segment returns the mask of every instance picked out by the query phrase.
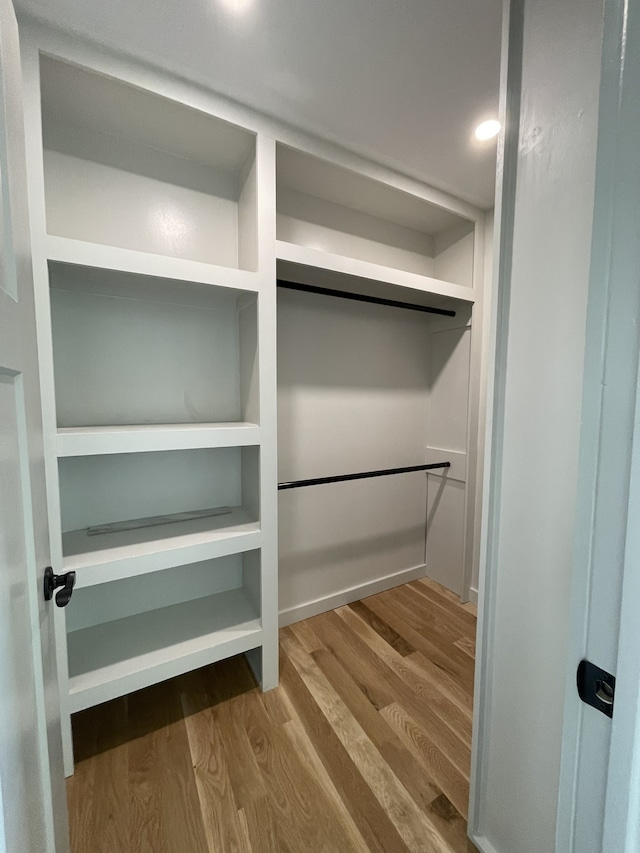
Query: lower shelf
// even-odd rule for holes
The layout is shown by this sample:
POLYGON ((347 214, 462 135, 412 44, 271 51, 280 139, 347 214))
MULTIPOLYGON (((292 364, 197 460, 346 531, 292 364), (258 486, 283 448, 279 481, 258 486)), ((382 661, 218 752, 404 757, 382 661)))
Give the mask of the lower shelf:
POLYGON ((233 507, 231 513, 213 517, 172 523, 156 527, 149 527, 104 534, 100 536, 88 536, 86 529, 63 534, 64 571, 76 571, 78 587, 109 582, 136 574, 143 574, 185 564, 241 552, 258 547, 261 541, 260 525, 250 513, 239 507, 233 507))
POLYGON ((69 712, 73 713, 227 657, 259 647, 263 641, 259 615, 243 589, 235 589, 207 597, 171 606, 72 632, 68 636, 69 684, 69 712))

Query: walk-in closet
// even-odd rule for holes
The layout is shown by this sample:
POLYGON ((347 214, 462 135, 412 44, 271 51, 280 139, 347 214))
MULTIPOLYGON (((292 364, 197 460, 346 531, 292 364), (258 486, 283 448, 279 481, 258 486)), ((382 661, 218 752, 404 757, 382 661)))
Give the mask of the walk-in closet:
POLYGON ((28 184, 51 559, 47 591, 55 632, 55 680, 59 701, 72 853, 166 851, 170 853, 349 853, 353 851, 465 851, 470 767, 492 236, 492 212, 443 189, 281 121, 171 73, 25 16, 20 28, 28 184))

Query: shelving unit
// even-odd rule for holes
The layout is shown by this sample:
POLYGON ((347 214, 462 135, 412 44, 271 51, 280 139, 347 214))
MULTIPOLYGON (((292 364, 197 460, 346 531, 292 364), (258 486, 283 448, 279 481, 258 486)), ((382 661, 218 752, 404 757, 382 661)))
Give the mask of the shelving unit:
POLYGON ((78 710, 239 652, 246 654, 264 690, 278 680, 278 595, 286 623, 398 583, 425 574, 424 509, 430 506, 431 554, 444 558, 449 537, 467 574, 475 546, 483 317, 483 214, 466 204, 317 140, 306 139, 184 81, 36 32, 23 43, 31 227, 34 262, 52 560, 56 572, 76 571, 77 585, 68 609, 55 612, 67 773, 73 772, 70 716, 78 710), (346 484, 342 492, 281 493, 280 593, 278 589, 278 480, 425 463, 444 453, 453 459, 447 478, 418 474, 346 484), (277 279, 456 311, 454 319, 353 302, 339 310, 328 309, 320 296, 286 292, 276 339, 276 285, 277 279), (131 523, 159 516, 176 516, 174 521, 89 535, 88 527, 131 523), (455 407, 454 431, 430 409, 455 407), (278 399, 275 344, 285 351, 278 399), (185 520, 184 514, 228 507, 224 514, 185 520), (437 376, 452 365, 451 398, 437 376), (361 342, 370 346, 366 359, 353 358, 361 342), (280 401, 280 479, 276 425, 280 401), (435 498, 446 491, 444 516, 435 498), (392 561, 400 568, 396 573, 380 567, 392 561))
POLYGON ((79 710, 231 655, 245 652, 265 690, 277 684, 277 624, 275 500, 275 412, 274 399, 275 259, 266 252, 263 222, 275 187, 273 147, 252 131, 138 85, 45 52, 31 67, 32 91, 41 94, 26 110, 40 144, 30 149, 34 255, 42 341, 43 409, 50 451, 46 461, 55 570, 76 572, 76 585, 69 607, 57 613, 58 658, 63 707, 66 770, 73 773, 70 715, 79 710))

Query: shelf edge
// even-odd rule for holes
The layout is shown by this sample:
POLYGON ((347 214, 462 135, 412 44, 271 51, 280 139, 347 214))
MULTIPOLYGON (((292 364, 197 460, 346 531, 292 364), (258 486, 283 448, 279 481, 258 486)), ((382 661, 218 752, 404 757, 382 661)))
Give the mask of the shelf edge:
POLYGON ((133 426, 129 429, 122 427, 79 428, 59 429, 56 436, 57 458, 80 456, 151 452, 174 450, 253 446, 260 445, 261 434, 259 425, 239 422, 226 425, 199 425, 133 426))
POLYGON ((54 262, 104 269, 165 279, 169 279, 256 292, 259 288, 259 273, 195 261, 100 244, 54 235, 47 235, 46 240, 47 260, 54 262))
POLYGON ((407 288, 425 294, 432 294, 438 297, 451 298, 470 303, 477 302, 477 294, 473 288, 447 282, 426 276, 328 252, 278 240, 276 244, 276 254, 277 260, 366 280, 407 288))

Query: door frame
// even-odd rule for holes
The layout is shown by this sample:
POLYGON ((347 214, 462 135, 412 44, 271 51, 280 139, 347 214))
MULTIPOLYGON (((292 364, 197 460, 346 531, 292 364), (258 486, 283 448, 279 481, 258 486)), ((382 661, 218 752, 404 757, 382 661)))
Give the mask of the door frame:
MULTIPOLYGON (((604 0, 604 23, 596 177, 596 205, 594 213, 583 394, 585 417, 582 431, 574 550, 571 583, 571 613, 565 684, 563 734, 555 849, 560 853, 573 851, 577 798, 596 794, 578 786, 579 757, 587 747, 581 739, 584 706, 577 698, 575 674, 578 661, 584 656, 590 623, 590 593, 594 568, 591 561, 595 498, 599 486, 597 465, 603 415, 602 387, 604 366, 618 363, 628 400, 627 417, 635 410, 635 430, 618 454, 619 472, 629 471, 628 505, 620 526, 627 531, 623 566, 619 566, 622 583, 615 712, 611 727, 611 745, 601 771, 606 781, 602 849, 618 853, 640 853, 640 657, 640 622, 636 615, 640 595, 640 386, 638 373, 639 336, 632 340, 627 328, 627 349, 617 346, 622 304, 637 317, 640 298, 640 234, 634 233, 633 223, 640 223, 640 155, 640 4, 622 0, 604 0), (607 341, 615 342, 610 352, 606 348, 607 341), (617 300, 617 314, 610 311, 617 300)), ((482 744, 490 684, 495 603, 493 569, 496 541, 504 418, 504 386, 509 307, 509 282, 513 237, 524 20, 524 0, 504 0, 500 121, 507 129, 499 146, 496 197, 495 264, 491 362, 494 369, 488 392, 493 408, 493 425, 486 444, 487 467, 481 549, 481 589, 478 624, 479 650, 475 684, 474 745, 468 834, 487 853, 494 849, 481 832, 481 810, 488 794, 483 776, 487 763, 482 744)))
POLYGON ((630 853, 640 851, 640 752, 638 747, 640 668, 636 650, 640 647, 640 624, 637 618, 637 603, 640 598, 640 539, 637 520, 640 516, 640 395, 638 390, 640 343, 640 201, 640 6, 625 0, 605 0, 596 186, 585 365, 584 403, 575 538, 569 654, 567 670, 556 850, 574 852, 577 812, 603 814, 602 850, 630 853), (580 779, 581 762, 590 746, 585 716, 594 712, 576 699, 575 674, 577 664, 585 655, 594 658, 605 638, 591 631, 594 602, 594 582, 606 573, 609 586, 620 585, 619 626, 613 626, 612 651, 602 647, 605 662, 609 656, 617 678, 615 708, 607 744, 593 745, 595 764, 602 762, 600 784, 580 779), (623 554, 603 567, 601 545, 599 561, 595 545, 612 538, 611 556, 619 539, 623 554), (609 538, 606 512, 621 504, 619 528, 609 538), (611 453, 611 427, 606 425, 614 419, 619 422, 619 445, 611 453), (611 483, 612 476, 618 480, 617 494, 611 483), (621 501, 619 489, 629 488, 621 501), (604 466, 600 455, 608 450, 604 466))

